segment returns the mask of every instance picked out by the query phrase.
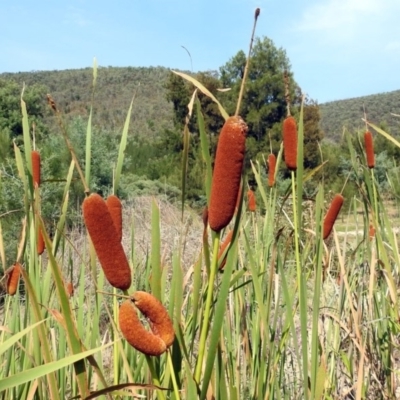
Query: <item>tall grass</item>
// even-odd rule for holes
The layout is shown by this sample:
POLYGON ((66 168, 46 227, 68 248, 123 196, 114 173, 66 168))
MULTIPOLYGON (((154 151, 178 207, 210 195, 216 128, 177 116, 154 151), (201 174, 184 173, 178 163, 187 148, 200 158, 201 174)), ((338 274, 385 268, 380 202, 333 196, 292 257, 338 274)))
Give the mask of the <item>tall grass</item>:
MULTIPOLYGON (((255 162, 251 168, 258 186, 257 212, 247 212, 242 189, 233 219, 221 235, 231 232, 230 245, 224 251, 224 267, 218 271, 220 248, 215 233, 204 227, 201 218, 185 207, 182 225, 171 219, 171 210, 155 198, 148 204, 149 238, 139 246, 140 225, 127 222, 127 206, 124 211, 123 245, 132 274, 132 285, 125 293, 129 295, 138 290, 151 293, 165 306, 174 324, 175 342, 162 356, 153 357, 140 353, 122 338, 118 322, 119 305, 127 299, 117 297, 123 293, 110 287, 98 265, 96 254, 82 223, 79 232, 66 226, 69 185, 79 162, 71 146, 71 166, 65 181, 64 197, 60 203, 60 218, 56 223, 55 235, 51 238, 40 216, 40 192, 34 186, 31 160, 15 145, 15 154, 23 189, 25 211, 17 260, 23 266, 19 289, 14 296, 5 295, 0 336, 0 399, 118 398, 197 399, 394 399, 399 397, 399 316, 398 295, 400 258, 397 227, 393 225, 374 175, 363 154, 349 142, 352 166, 359 187, 354 198, 345 199, 347 214, 342 210, 340 216, 344 221, 362 212, 363 222, 354 234, 346 222, 323 240, 323 219, 331 200, 321 183, 315 200, 304 200, 302 159, 304 134, 301 111, 298 126, 297 170, 293 171, 289 191, 282 197, 277 185, 269 185, 264 173, 265 166, 255 162), (37 234, 42 230, 46 249, 41 256, 36 253, 37 234), (75 291, 71 297, 66 284, 72 280, 75 291), (375 235, 370 238, 369 225, 374 227, 375 235), (167 242, 166 235, 175 232, 171 241, 167 242)), ((212 174, 208 142, 199 101, 193 96, 193 111, 197 112, 205 174, 205 193, 209 202, 212 174)), ((131 111, 131 103, 121 143, 113 192, 117 195, 131 111)), ((22 101, 25 153, 32 147, 27 112, 22 101)), ((86 158, 84 185, 85 192, 90 193, 90 157, 86 158)), ((279 168, 283 168, 282 149, 277 156, 275 179, 279 180, 279 168)), ((90 154, 91 128, 89 124, 86 154, 90 154)), ((202 85, 181 73, 200 90, 202 85)), ((219 103, 223 117, 227 115, 219 103)))

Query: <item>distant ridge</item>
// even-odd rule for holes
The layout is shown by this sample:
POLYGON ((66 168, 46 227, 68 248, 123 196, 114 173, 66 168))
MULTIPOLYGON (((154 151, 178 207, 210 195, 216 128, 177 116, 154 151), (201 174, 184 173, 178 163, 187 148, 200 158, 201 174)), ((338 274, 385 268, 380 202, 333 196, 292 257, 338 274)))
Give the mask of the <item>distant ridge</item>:
POLYGON ((394 136, 400 135, 400 118, 392 115, 392 113, 396 114, 400 114, 400 90, 388 92, 360 97, 328 102, 320 104, 321 122, 321 127, 325 134, 325 138, 335 140, 339 139, 344 129, 365 129, 365 125, 362 120, 365 111, 367 115, 367 119, 377 125, 384 124, 386 129, 390 131, 394 136))
MULTIPOLYGON (((170 70, 163 67, 99 67, 95 94, 93 123, 111 130, 121 131, 132 97, 136 93, 133 109, 131 126, 134 133, 141 135, 152 136, 165 129, 173 129, 173 119, 172 104, 168 103, 164 86, 170 70)), ((338 140, 341 136, 344 128, 364 130, 363 118, 365 109, 368 119, 378 125, 382 123, 386 124, 386 128, 395 136, 400 136, 400 119, 390 113, 400 114, 400 90, 389 92, 328 102, 320 104, 321 126, 327 140, 338 140)), ((92 86, 92 68, 48 71, 38 71, 0 74, 0 78, 13 79, 20 83, 44 85, 67 117, 79 115, 87 118, 91 100, 92 86)))
MULTIPOLYGON (((121 132, 124 124, 131 100, 135 96, 132 113, 132 120, 129 128, 133 133, 150 137, 155 135, 166 128, 169 129, 173 127, 173 115, 172 104, 168 103, 165 97, 164 85, 169 73, 169 69, 162 67, 98 67, 97 80, 94 97, 93 112, 93 125, 117 132, 121 132)), ((0 74, 0 79, 13 79, 22 85, 23 81, 27 85, 39 84, 45 86, 47 93, 51 94, 59 108, 67 118, 77 116, 88 117, 91 103, 93 74, 92 67, 82 69, 45 71, 38 71, 0 74)), ((53 113, 49 113, 49 120, 53 113)))

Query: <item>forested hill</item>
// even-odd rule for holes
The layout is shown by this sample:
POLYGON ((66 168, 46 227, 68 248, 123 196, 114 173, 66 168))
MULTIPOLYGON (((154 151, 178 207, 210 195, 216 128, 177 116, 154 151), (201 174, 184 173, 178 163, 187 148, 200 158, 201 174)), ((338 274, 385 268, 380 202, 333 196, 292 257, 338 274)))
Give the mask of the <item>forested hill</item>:
MULTIPOLYGON (((173 117, 172 104, 168 103, 165 96, 164 84, 170 71, 163 67, 141 67, 137 68, 129 67, 99 67, 97 71, 97 77, 94 95, 93 110, 93 124, 101 126, 106 129, 114 131, 121 131, 131 102, 134 96, 131 125, 135 132, 148 136, 152 136, 166 128, 171 128, 173 124, 173 117)), ((90 109, 93 84, 93 68, 84 69, 52 71, 39 71, 15 73, 6 73, 0 74, 0 78, 13 79, 22 85, 24 81, 27 86, 37 84, 44 86, 46 93, 50 93, 60 110, 67 116, 73 116, 80 115, 84 117, 88 117, 90 109)), ((51 118, 51 112, 47 118, 51 118)))
MULTIPOLYGON (((136 133, 151 136, 173 125, 173 116, 172 105, 166 101, 166 92, 164 87, 169 73, 169 69, 162 67, 99 67, 94 99, 93 125, 100 125, 107 129, 120 131, 124 123, 131 99, 135 96, 132 115, 132 126, 136 133)), ((343 131, 343 127, 364 129, 362 119, 365 110, 370 121, 378 124, 382 124, 395 135, 400 135, 400 118, 391 114, 400 114, 400 90, 390 92, 320 104, 321 118, 321 126, 326 138, 334 140, 340 137, 343 131)), ((91 68, 73 70, 51 71, 41 71, 0 74, 0 78, 13 79, 22 85, 24 81, 26 85, 41 84, 52 95, 58 106, 66 115, 73 116, 77 115, 88 116, 91 102, 93 75, 91 68)))
POLYGON ((400 135, 400 117, 392 114, 400 115, 400 90, 367 96, 336 101, 320 104, 321 126, 326 138, 334 140, 339 138, 342 133, 344 128, 351 129, 357 128, 364 129, 365 125, 362 120, 365 111, 367 115, 367 119, 377 125, 381 125, 395 136, 400 135))

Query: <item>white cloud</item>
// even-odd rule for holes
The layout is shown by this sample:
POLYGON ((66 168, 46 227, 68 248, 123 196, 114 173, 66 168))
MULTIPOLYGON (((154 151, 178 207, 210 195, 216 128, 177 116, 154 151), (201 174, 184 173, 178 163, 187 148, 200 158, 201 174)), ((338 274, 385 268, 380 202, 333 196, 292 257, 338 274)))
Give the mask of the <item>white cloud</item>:
POLYGON ((313 32, 320 35, 320 38, 334 42, 339 42, 348 41, 356 38, 368 40, 372 31, 376 33, 380 28, 387 32, 387 21, 400 11, 400 0, 320 0, 304 10, 296 29, 305 32, 313 32))
POLYGON ((370 15, 379 11, 379 0, 347 0, 343 1, 339 0, 328 0, 314 5, 305 10, 299 25, 300 30, 309 30, 313 31, 318 30, 326 30, 339 29, 344 27, 348 29, 348 25, 356 22, 358 18, 369 14, 370 15))

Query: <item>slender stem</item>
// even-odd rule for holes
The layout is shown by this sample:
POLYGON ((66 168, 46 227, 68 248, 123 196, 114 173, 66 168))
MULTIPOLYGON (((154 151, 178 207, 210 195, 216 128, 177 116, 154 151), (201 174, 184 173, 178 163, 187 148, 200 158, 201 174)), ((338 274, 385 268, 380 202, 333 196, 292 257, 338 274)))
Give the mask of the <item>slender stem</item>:
MULTIPOLYGON (((159 387, 161 387, 161 385, 159 379, 155 370, 152 358, 148 355, 145 355, 146 359, 152 378, 153 384, 159 387)), ((157 390, 157 398, 160 400, 165 400, 165 396, 162 390, 157 390)))
POLYGON ((306 294, 304 291, 304 281, 303 272, 301 266, 299 240, 299 224, 297 212, 297 203, 295 177, 294 171, 291 171, 292 187, 292 196, 293 208, 295 247, 296 266, 299 296, 300 320, 301 327, 302 351, 303 388, 304 392, 304 398, 308 400, 308 356, 307 325, 306 294))
POLYGON ((371 170, 372 182, 373 192, 374 202, 374 206, 375 218, 377 225, 378 223, 378 209, 377 194, 375 182, 375 178, 374 169, 373 167, 371 170))
POLYGON ((213 256, 209 278, 207 290, 207 295, 202 326, 201 331, 199 345, 199 352, 195 370, 194 378, 197 383, 199 383, 201 375, 202 366, 205 352, 205 348, 209 325, 210 325, 210 316, 211 306, 213 298, 213 290, 215 278, 218 267, 218 253, 220 237, 220 231, 215 236, 214 240, 213 251, 213 256))
POLYGON ((173 366, 171 354, 169 350, 167 350, 167 355, 168 363, 171 373, 171 378, 174 390, 175 398, 175 400, 179 400, 181 398, 180 395, 179 390, 176 379, 174 367, 173 366))
POLYGON ((257 21, 260 11, 258 8, 255 13, 255 15, 252 33, 249 48, 248 56, 246 61, 245 68, 239 94, 238 99, 237 105, 235 113, 236 116, 239 115, 240 108, 243 95, 244 91, 244 88, 246 80, 248 73, 250 57, 252 48, 257 21))

